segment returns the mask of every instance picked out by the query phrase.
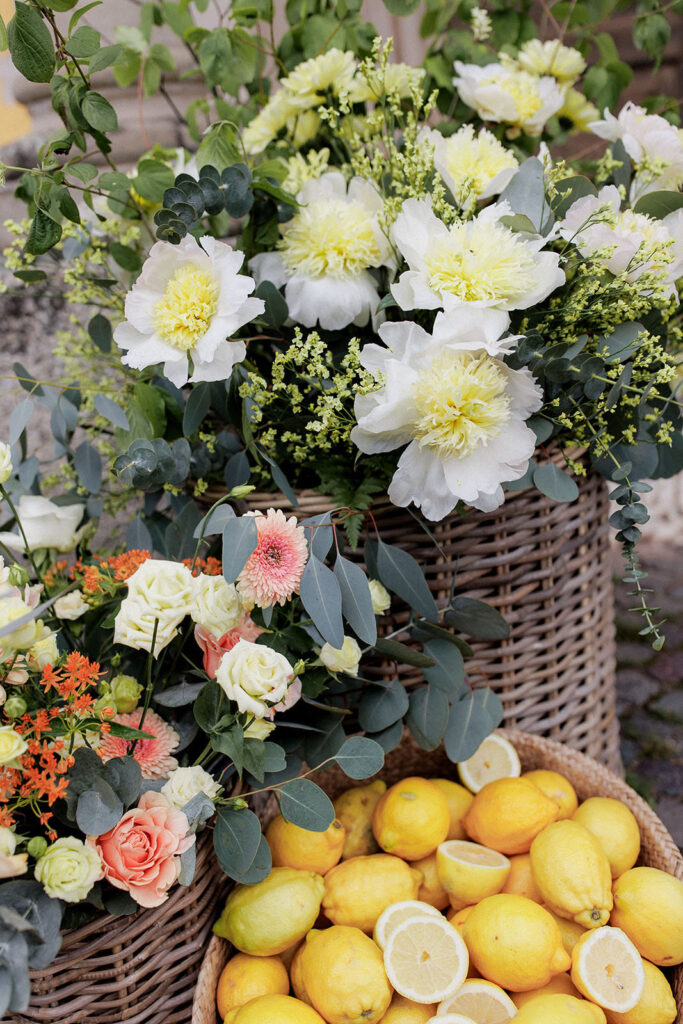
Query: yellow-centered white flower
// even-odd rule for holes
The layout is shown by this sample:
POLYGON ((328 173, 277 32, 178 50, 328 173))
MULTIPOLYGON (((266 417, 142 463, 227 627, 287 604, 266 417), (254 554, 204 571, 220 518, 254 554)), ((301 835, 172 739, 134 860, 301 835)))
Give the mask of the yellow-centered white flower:
POLYGON ((392 264, 391 248, 379 225, 379 215, 383 206, 382 198, 373 184, 360 178, 352 178, 347 188, 343 175, 335 171, 306 182, 298 195, 301 210, 283 227, 279 251, 259 254, 249 262, 257 283, 267 279, 278 287, 283 286, 291 320, 311 328, 318 322, 325 329, 338 330, 351 324, 366 325, 380 301, 376 282, 370 270, 392 264))
POLYGON ((635 164, 636 173, 631 186, 631 201, 651 191, 666 189, 677 190, 683 186, 683 129, 678 128, 659 115, 648 114, 645 108, 628 101, 616 117, 605 107, 603 120, 595 120, 588 125, 589 129, 601 138, 611 141, 621 140, 628 154, 635 164))
POLYGON ((177 245, 165 242, 154 243, 137 281, 125 299, 126 320, 115 328, 114 338, 119 347, 126 350, 121 362, 136 369, 162 363, 165 376, 179 387, 190 381, 227 380, 234 365, 242 361, 246 354, 245 342, 229 338, 231 334, 263 312, 265 305, 261 299, 249 297, 254 288, 254 279, 240 273, 244 254, 207 235, 198 241, 188 235, 177 245))
POLYGON ((455 61, 457 76, 452 80, 463 102, 474 109, 484 121, 498 122, 510 125, 529 135, 537 136, 541 134, 548 119, 560 110, 564 101, 564 88, 550 75, 537 76, 514 67, 506 67, 501 63, 492 63, 482 66, 455 61))
POLYGON ((458 205, 466 206, 477 200, 488 198, 501 192, 509 182, 519 165, 513 153, 502 145, 491 132, 484 128, 475 133, 474 127, 468 124, 463 126, 451 136, 445 137, 435 130, 428 130, 424 135, 434 147, 434 165, 446 184, 458 205))
POLYGON ((392 238, 410 267, 390 289, 401 309, 436 309, 462 303, 508 310, 527 308, 541 301, 564 282, 565 276, 559 265, 560 257, 555 253, 542 251, 547 239, 513 232, 499 221, 503 217, 513 212, 506 202, 499 203, 482 210, 476 218, 448 227, 433 214, 429 201, 410 199, 405 202, 392 228, 392 238))
POLYGON ((499 55, 503 66, 516 66, 533 75, 550 75, 563 85, 573 85, 586 69, 586 62, 579 50, 563 45, 560 40, 541 41, 538 37, 524 42, 515 59, 503 54, 499 55))
POLYGON ((8 480, 12 473, 13 468, 12 463, 11 448, 9 444, 0 441, 0 484, 4 483, 8 480))
POLYGON ((411 322, 384 324, 379 333, 386 347, 370 344, 361 351, 361 363, 381 382, 376 391, 356 398, 355 409, 357 424, 350 435, 360 450, 368 454, 387 452, 406 445, 387 493, 394 504, 404 507, 414 502, 430 520, 442 520, 460 500, 484 511, 492 511, 504 501, 502 483, 523 477, 535 447, 535 435, 525 422, 542 405, 542 392, 527 369, 511 370, 502 359, 516 344, 518 336, 503 337, 509 326, 509 316, 501 311, 460 305, 437 315, 432 335, 411 322))

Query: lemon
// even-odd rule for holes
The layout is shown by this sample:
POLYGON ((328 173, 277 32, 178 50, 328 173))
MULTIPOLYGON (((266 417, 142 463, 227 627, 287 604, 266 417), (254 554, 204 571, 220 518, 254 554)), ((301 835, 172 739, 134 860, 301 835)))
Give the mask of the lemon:
POLYGON ((435 1004, 420 1004, 407 999, 396 992, 386 1013, 381 1019, 380 1024, 426 1024, 435 1015, 437 1008, 435 1004))
POLYGON ((529 854, 518 854, 510 857, 510 871, 501 891, 507 893, 515 893, 533 900, 538 903, 543 903, 541 894, 533 876, 529 854))
POLYGON ((458 1013, 447 1013, 447 1014, 435 1016, 428 1021, 428 1024, 478 1024, 471 1018, 458 1013))
POLYGON ((287 821, 280 813, 269 824, 265 834, 271 853, 273 866, 286 866, 302 870, 314 871, 318 874, 323 875, 340 860, 345 840, 345 828, 336 818, 324 832, 316 832, 303 829, 287 821))
POLYGON ((266 1024, 300 1024, 326 1024, 323 1018, 311 1007, 288 995, 268 995, 256 998, 238 1009, 234 1017, 227 1016, 227 1024, 266 1024))
POLYGON ((333 924, 353 926, 371 934, 380 915, 391 904, 408 899, 416 899, 422 879, 421 874, 397 857, 386 854, 378 854, 370 856, 355 857, 347 861, 343 861, 328 872, 324 880, 323 910, 333 924))
POLYGON ((437 871, 441 883, 448 894, 452 906, 458 909, 478 902, 485 897, 500 891, 508 876, 510 869, 510 862, 505 856, 478 844, 459 840, 452 840, 441 844, 437 851, 437 871))
POLYGON ((614 884, 614 910, 610 922, 626 933, 644 958, 660 966, 670 966, 683 962, 683 882, 663 871, 649 867, 635 867, 624 873, 614 884))
POLYGON ((313 1005, 329 1024, 374 1024, 382 1018, 391 1003, 392 989, 387 978, 380 950, 370 938, 357 928, 336 925, 321 931, 313 931, 307 936, 302 953, 302 977, 304 986, 313 1005))
POLYGON ((573 921, 571 921, 556 914, 546 906, 545 907, 554 919, 559 928, 564 946, 570 956, 575 945, 585 932, 585 928, 573 921))
POLYGON ((416 900, 406 900, 391 905, 380 915, 375 926, 373 937, 380 949, 384 949, 387 939, 393 928, 406 919, 424 914, 441 918, 440 912, 429 904, 416 900))
POLYGON ((437 853, 435 852, 427 857, 411 862, 411 866, 422 874, 422 881, 418 893, 418 900, 430 904, 438 910, 445 909, 449 904, 449 897, 439 878, 437 863, 437 853))
POLYGON ((607 1024, 673 1024, 677 1015, 677 1007, 670 985, 663 973, 655 966, 648 961, 644 960, 645 983, 642 995, 635 1007, 623 1013, 606 1010, 607 1024))
POLYGON ((507 1024, 515 1017, 517 1010, 515 1004, 500 987, 486 980, 467 980, 453 996, 445 1000, 439 1005, 438 1020, 442 1020, 442 1015, 452 1012, 466 1014, 479 1024, 507 1024))
POLYGON ((290 971, 292 962, 295 955, 300 946, 300 940, 290 946, 278 955, 288 972, 290 971))
POLYGON ((304 984, 302 968, 302 956, 305 946, 305 940, 298 947, 291 964, 289 974, 292 989, 296 997, 303 1002, 310 1005, 311 1001, 304 984))
POLYGON ((514 1019, 515 1024, 605 1024, 605 1013, 597 1006, 587 1001, 563 994, 551 994, 538 996, 531 1000, 522 1007, 514 1019))
POLYGON ((606 923, 612 908, 611 873, 607 857, 597 839, 579 823, 569 819, 553 823, 540 833, 533 842, 530 853, 533 874, 545 904, 558 915, 572 920, 586 928, 596 928, 606 923))
POLYGON ((462 821, 473 799, 473 794, 463 786, 451 780, 440 778, 431 778, 429 781, 442 791, 448 801, 450 816, 450 825, 446 839, 467 839, 462 821))
POLYGON ((377 852, 379 848, 372 830, 372 818, 375 806, 386 789, 386 783, 381 780, 377 780, 367 785, 352 788, 340 794, 334 802, 335 815, 345 829, 345 840, 342 855, 343 860, 358 856, 364 856, 377 852))
POLYGON ((562 775, 554 771, 543 769, 538 769, 523 773, 522 777, 527 779, 539 788, 542 792, 556 803, 558 807, 558 813, 557 820, 567 819, 573 815, 578 805, 578 797, 571 783, 562 775))
POLYGON ((518 1009, 525 1005, 529 1001, 542 995, 559 994, 570 995, 580 1000, 581 995, 571 980, 567 973, 562 973, 555 976, 545 985, 538 989, 520 993, 514 993, 512 997, 513 1002, 518 1009))
POLYGON ((396 991, 407 998, 420 1003, 430 1003, 439 1002, 456 992, 466 979, 469 962, 467 947, 459 933, 443 917, 420 914, 406 919, 390 931, 384 953, 384 963, 388 978, 396 991))
POLYGON ((257 956, 271 956, 280 953, 304 937, 317 919, 325 886, 322 877, 317 873, 276 866, 265 880, 252 886, 238 884, 229 894, 222 914, 213 929, 216 934, 227 939, 240 951, 257 956))
POLYGON ((230 959, 220 975, 217 988, 217 1005, 219 1016, 223 1019, 231 1009, 240 1006, 259 996, 273 994, 289 995, 289 979, 282 961, 277 957, 257 957, 239 953, 230 959))
POLYGON ((620 928, 603 926, 587 932, 577 943, 572 953, 571 979, 581 993, 589 999, 604 1008, 622 1013, 633 1009, 643 994, 645 982, 645 976, 642 958, 628 936, 620 928))
POLYGON ((603 849, 610 864, 612 877, 616 878, 635 865, 640 849, 640 831, 636 820, 629 808, 619 800, 602 797, 592 797, 581 804, 573 815, 573 820, 578 822, 594 835, 603 849))
POLYGON ((501 778, 519 777, 521 770, 521 764, 516 750, 509 740, 498 734, 492 732, 482 743, 474 754, 468 760, 458 763, 458 771, 463 782, 472 792, 476 793, 488 783, 501 778))
POLYGON ((462 934, 464 923, 471 912, 474 908, 474 905, 470 905, 459 909, 453 908, 447 913, 447 920, 462 934))
POLYGON ((527 898, 512 894, 498 894, 486 898, 471 911, 463 926, 463 935, 474 964, 485 978, 513 992, 535 989, 545 985, 555 974, 568 970, 571 960, 563 946, 559 930, 554 920, 546 910, 527 898))
POLYGON ((438 845, 446 839, 450 826, 450 812, 448 802, 443 792, 426 778, 408 777, 390 787, 377 803, 373 815, 373 830, 376 840, 384 851, 408 860, 418 860, 434 852, 438 845))
POLYGON ((469 836, 477 842, 506 854, 516 854, 528 852, 534 838, 557 817, 558 810, 557 805, 528 780, 521 778, 505 778, 488 783, 476 795, 464 819, 464 826, 469 836))

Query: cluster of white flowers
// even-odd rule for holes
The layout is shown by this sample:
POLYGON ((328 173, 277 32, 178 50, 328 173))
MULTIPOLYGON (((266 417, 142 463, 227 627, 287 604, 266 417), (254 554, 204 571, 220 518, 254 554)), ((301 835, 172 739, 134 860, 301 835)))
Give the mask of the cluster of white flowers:
POLYGON ((636 173, 632 182, 630 199, 633 203, 639 196, 662 189, 677 191, 683 186, 683 129, 678 128, 659 115, 648 114, 645 108, 628 101, 616 117, 605 107, 603 120, 595 120, 588 125, 589 129, 601 138, 611 141, 621 140, 628 155, 634 163, 636 173))

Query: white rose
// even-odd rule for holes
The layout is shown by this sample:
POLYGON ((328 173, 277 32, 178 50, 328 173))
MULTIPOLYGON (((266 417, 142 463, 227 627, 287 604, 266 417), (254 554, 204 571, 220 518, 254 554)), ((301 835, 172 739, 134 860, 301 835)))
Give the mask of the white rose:
POLYGON ((45 626, 41 635, 32 646, 29 652, 29 660, 35 662, 39 668, 43 668, 48 664, 53 665, 59 657, 59 651, 56 639, 56 634, 45 626))
POLYGON ((9 444, 0 441, 0 484, 4 483, 8 480, 12 473, 12 464, 11 449, 9 444))
POLYGON ((17 836, 10 828, 4 827, 0 827, 0 855, 10 856, 14 854, 17 844, 17 836))
POLYGON ((387 589, 377 580, 369 580, 369 585, 371 596, 373 610, 375 614, 383 614, 390 608, 391 602, 391 597, 387 589))
POLYGON ((183 608, 180 615, 168 610, 164 611, 153 608, 146 601, 130 596, 123 600, 114 624, 114 642, 136 649, 150 651, 156 623, 156 635, 153 654, 155 658, 174 638, 178 632, 177 627, 186 614, 183 608))
MULTIPOLYGON (((82 531, 77 528, 82 517, 85 505, 81 504, 59 505, 40 495, 21 495, 17 507, 17 512, 30 552, 40 548, 51 548, 61 552, 68 552, 74 549, 80 538, 82 531)), ((13 549, 25 551, 24 538, 18 533, 0 533, 0 541, 13 549)))
POLYGON ((293 674, 293 668, 284 656, 268 647, 241 639, 232 649, 224 654, 216 673, 216 680, 229 698, 237 703, 239 710, 253 714, 258 718, 266 717, 271 707, 284 699, 293 674))
POLYGON ((214 800, 221 788, 209 773, 199 766, 179 767, 170 773, 167 782, 163 785, 161 792, 173 806, 180 810, 194 797, 203 792, 209 799, 214 800))
POLYGON ((76 590, 57 599, 54 604, 54 612, 57 617, 61 619, 72 621, 77 619, 90 610, 90 605, 84 600, 81 590, 76 590))
POLYGON ((229 583, 221 576, 212 576, 202 573, 195 580, 194 599, 190 612, 193 621, 206 629, 219 638, 237 626, 244 615, 244 611, 236 587, 229 583))
POLYGON ((175 561, 149 559, 142 563, 132 576, 128 579, 128 596, 143 600, 153 610, 158 612, 173 611, 178 622, 191 611, 194 595, 194 579, 188 567, 175 561))
POLYGON ((254 718, 244 730, 244 738, 261 740, 265 740, 272 732, 275 728, 275 723, 266 719, 254 718))
POLYGON ((7 699, 7 694, 4 686, 0 685, 0 706, 4 705, 7 699))
POLYGON ((353 637, 345 636, 343 646, 338 649, 327 643, 323 646, 320 652, 320 659, 331 672, 343 672, 354 676, 358 673, 361 654, 361 650, 357 642, 353 637))
MULTIPOLYGON (((30 621, 18 627, 12 632, 2 637, 1 645, 5 648, 15 650, 27 650, 41 637, 43 629, 42 620, 32 619, 30 621)), ((31 608, 19 596, 11 595, 0 598, 0 628, 5 627, 31 613, 31 608)))
POLYGON ((0 729, 0 765, 5 765, 16 766, 16 759, 28 749, 28 745, 21 735, 14 730, 11 726, 2 726, 0 729))
POLYGON ((82 840, 74 837, 63 837, 58 839, 50 846, 36 864, 34 873, 36 878, 43 886, 48 896, 71 903, 76 903, 85 899, 95 882, 103 878, 104 874, 99 855, 95 850, 86 846, 82 840))

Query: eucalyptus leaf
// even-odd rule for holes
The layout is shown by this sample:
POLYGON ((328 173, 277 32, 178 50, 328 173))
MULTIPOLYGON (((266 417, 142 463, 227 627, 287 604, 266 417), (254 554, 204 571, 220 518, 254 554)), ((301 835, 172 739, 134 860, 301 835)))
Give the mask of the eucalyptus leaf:
POLYGON ((335 761, 347 776, 354 779, 364 779, 376 774, 380 771, 384 763, 384 752, 381 746, 373 740, 363 736, 355 736, 347 738, 335 757, 335 761))
POLYGON ((262 834, 259 820, 253 812, 247 809, 237 810, 230 806, 217 807, 217 813, 214 834, 214 847, 219 864, 227 875, 234 878, 245 873, 251 866, 257 854, 262 834))
POLYGON ((84 834, 98 836, 108 831, 118 823, 123 813, 123 804, 109 784, 103 778, 94 778, 89 789, 79 795, 76 811, 76 822, 79 828, 84 834))
POLYGON ((368 579, 359 566, 338 554, 333 570, 340 587, 342 600, 342 614, 359 638, 368 644, 373 645, 377 638, 377 626, 368 579))
POLYGON ((398 678, 386 683, 379 683, 365 687, 359 703, 359 723, 365 732, 383 731, 402 719, 407 712, 409 707, 409 700, 407 691, 398 678))
POLYGON ((427 655, 416 649, 400 642, 382 638, 378 638, 374 645, 374 650, 399 664, 405 664, 420 668, 428 668, 435 664, 433 659, 427 655))
POLYGON ((386 587, 404 600, 417 613, 432 621, 438 621, 438 610, 418 562, 407 551, 379 540, 377 544, 377 569, 379 577, 386 587))
POLYGON ((466 760, 474 754, 482 742, 493 730, 498 723, 489 702, 488 690, 473 690, 451 707, 448 723, 444 737, 445 748, 450 760, 454 762, 466 760))
POLYGON ((344 636, 342 616, 342 596, 339 583, 334 573, 312 553, 305 566, 300 585, 300 598, 306 611, 313 621, 314 625, 326 642, 336 649, 341 649, 344 642, 344 636))
POLYGON ((288 821, 304 829, 316 832, 325 832, 335 817, 333 804, 323 790, 310 780, 299 778, 286 783, 279 788, 280 806, 283 817, 288 821))
POLYGON ((154 702, 164 707, 181 707, 193 703, 203 689, 205 685, 204 683, 189 683, 184 681, 164 690, 154 693, 154 702))
POLYGON ((541 492, 553 500, 561 502, 572 502, 578 498, 579 490, 575 480, 553 463, 547 463, 536 467, 533 476, 534 484, 541 492))
POLYGON ((452 627, 473 637, 490 640, 498 640, 508 638, 510 631, 509 625, 499 611, 485 602, 467 597, 461 596, 454 599, 444 617, 446 622, 452 627))
POLYGON ((394 724, 379 732, 368 734, 368 738, 372 739, 380 745, 386 754, 396 748, 402 740, 404 728, 403 721, 399 719, 394 724))
POLYGON ((435 664, 424 670, 424 675, 428 682, 442 690, 450 701, 456 700, 467 688, 464 677, 464 661, 460 650, 453 644, 446 640, 434 639, 428 641, 425 645, 425 653, 432 658, 435 664))
POLYGON ((433 750, 438 746, 442 739, 449 720, 449 708, 448 701, 443 691, 437 687, 428 685, 414 689, 410 694, 409 700, 410 706, 405 722, 418 745, 427 750, 433 750))
POLYGON ((223 549, 222 560, 224 577, 228 583, 234 583, 258 544, 258 533, 254 517, 243 516, 231 519, 223 526, 223 549))
POLYGON ((105 418, 116 427, 125 430, 129 430, 130 426, 126 414, 120 405, 105 395, 97 394, 94 399, 94 406, 97 412, 105 418))
POLYGON ((216 508, 211 510, 196 527, 193 536, 198 539, 200 536, 209 536, 221 533, 228 522, 235 518, 235 513, 232 507, 227 504, 221 504, 216 508))

